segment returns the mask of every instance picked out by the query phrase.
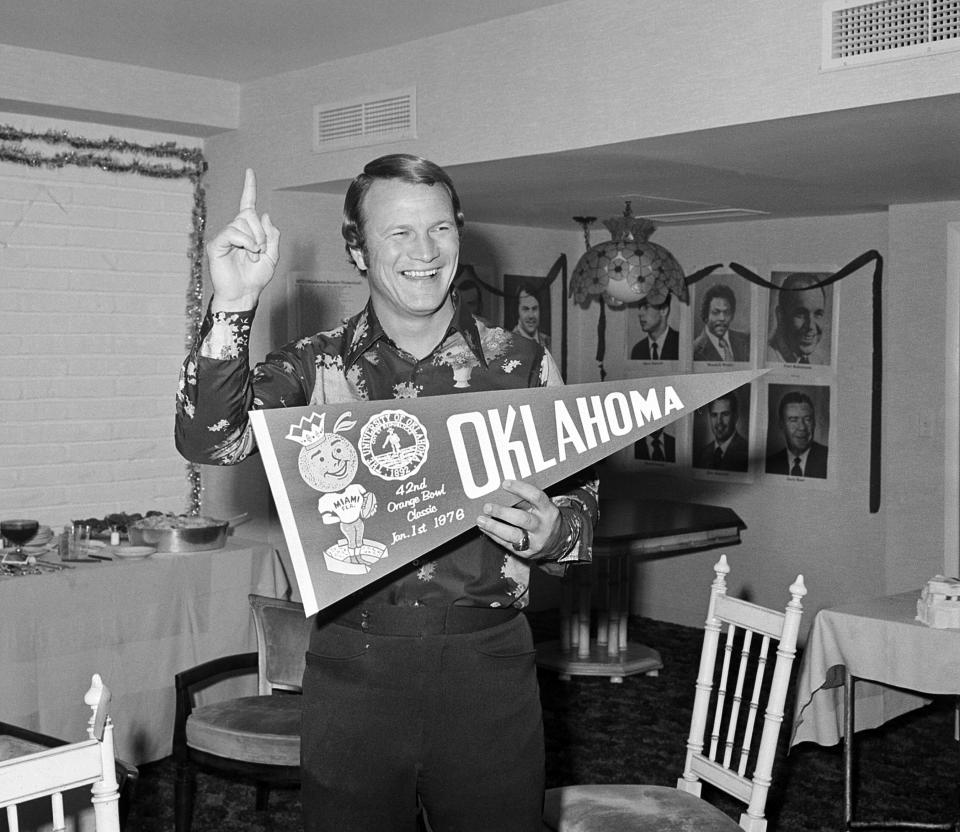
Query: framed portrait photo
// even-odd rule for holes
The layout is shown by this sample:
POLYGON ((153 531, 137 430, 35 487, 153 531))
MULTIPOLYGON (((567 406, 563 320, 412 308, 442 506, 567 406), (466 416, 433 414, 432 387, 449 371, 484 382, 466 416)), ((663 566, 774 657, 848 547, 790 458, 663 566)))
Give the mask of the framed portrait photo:
POLYGON ((670 293, 662 304, 653 304, 644 299, 638 302, 626 304, 624 311, 626 318, 625 332, 626 360, 630 362, 642 362, 653 367, 664 365, 666 370, 674 370, 677 364, 686 353, 684 341, 682 337, 685 305, 670 293))
POLYGON ((739 481, 752 481, 752 469, 751 458, 755 431, 751 431, 753 395, 753 385, 747 384, 721 396, 699 409, 693 415, 693 435, 691 463, 694 476, 703 479, 719 479, 739 481))
POLYGON ((540 343, 549 351, 553 347, 550 283, 547 277, 510 274, 503 274, 503 328, 540 343))
POLYGON ((500 310, 500 297, 488 288, 490 284, 487 279, 480 277, 480 267, 460 262, 454 281, 454 285, 461 299, 461 303, 467 307, 476 318, 489 326, 493 326, 499 318, 500 310))
POLYGON ((767 422, 764 473, 797 484, 821 485, 835 477, 836 456, 831 450, 831 424, 832 387, 827 384, 771 383, 767 387, 767 422))
POLYGON ((694 284, 691 290, 691 308, 693 323, 692 359, 697 369, 724 368, 751 362, 754 340, 753 311, 755 292, 752 285, 733 274, 722 273, 710 275, 694 284))
POLYGON ((663 475, 673 477, 683 477, 688 475, 689 463, 689 432, 686 418, 682 418, 638 440, 614 453, 603 462, 604 470, 632 473, 642 472, 646 474, 663 475))
POLYGON ((795 368, 799 370, 835 369, 839 291, 838 284, 816 286, 836 271, 835 267, 801 267, 779 266, 771 271, 770 281, 779 288, 770 290, 767 317, 767 337, 764 349, 766 366, 795 368))

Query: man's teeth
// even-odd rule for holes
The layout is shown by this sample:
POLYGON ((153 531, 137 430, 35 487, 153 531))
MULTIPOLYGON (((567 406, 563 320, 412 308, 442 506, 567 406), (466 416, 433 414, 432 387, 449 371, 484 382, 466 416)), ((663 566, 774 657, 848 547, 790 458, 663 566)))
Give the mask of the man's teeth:
POLYGON ((432 269, 430 270, 422 270, 418 271, 412 270, 406 270, 402 272, 405 277, 422 278, 435 276, 440 271, 437 269, 432 269))

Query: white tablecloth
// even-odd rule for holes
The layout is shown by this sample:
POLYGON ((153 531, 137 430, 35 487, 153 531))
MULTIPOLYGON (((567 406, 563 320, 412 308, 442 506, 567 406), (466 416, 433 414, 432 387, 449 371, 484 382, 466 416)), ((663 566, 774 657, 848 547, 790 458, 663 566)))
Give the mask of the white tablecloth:
MULTIPOLYGON (((93 672, 100 673, 113 695, 111 706, 118 756, 137 765, 170 755, 175 706, 174 675, 183 669, 218 656, 257 649, 247 596, 250 591, 281 598, 289 587, 278 556, 267 544, 232 538, 224 549, 180 554, 157 553, 147 559, 75 564, 73 569, 36 575, 0 578, 0 719, 71 741, 82 739, 89 710, 81 703, 93 672)), ((250 682, 228 693, 256 692, 255 683, 250 682)))
POLYGON ((856 730, 871 729, 929 702, 929 694, 941 695, 960 694, 960 631, 930 628, 916 620, 916 603, 921 594, 919 590, 854 603, 820 611, 815 617, 802 659, 797 682, 792 744, 808 741, 831 746, 842 740, 844 727, 842 675, 839 669, 844 666, 856 678, 856 730))

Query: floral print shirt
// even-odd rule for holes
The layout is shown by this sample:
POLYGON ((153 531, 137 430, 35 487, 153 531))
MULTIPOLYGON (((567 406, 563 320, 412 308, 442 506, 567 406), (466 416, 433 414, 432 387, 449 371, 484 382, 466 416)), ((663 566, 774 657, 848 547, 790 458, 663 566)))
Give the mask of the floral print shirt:
MULTIPOLYGON (((196 344, 183 363, 177 400, 175 436, 181 455, 198 463, 228 465, 242 461, 257 449, 247 414, 248 410, 364 400, 383 400, 563 384, 554 360, 540 344, 496 327, 488 327, 458 306, 445 338, 430 355, 420 360, 398 347, 383 330, 369 301, 363 310, 334 329, 297 340, 272 353, 252 370, 249 364, 248 343, 254 312, 206 313, 196 344)), ((366 603, 487 606, 524 608, 527 604, 531 561, 512 554, 473 529, 394 572, 392 581, 382 582, 362 599, 366 603)), ((558 551, 535 563, 549 572, 562 572, 566 564, 591 560, 593 531, 597 518, 598 481, 590 469, 548 490, 567 519, 568 532, 558 551)))

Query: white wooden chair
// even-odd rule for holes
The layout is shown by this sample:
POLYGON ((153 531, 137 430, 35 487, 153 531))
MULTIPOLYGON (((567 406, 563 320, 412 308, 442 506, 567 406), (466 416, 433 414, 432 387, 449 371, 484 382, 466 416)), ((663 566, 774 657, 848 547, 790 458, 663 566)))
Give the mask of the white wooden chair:
POLYGON ((557 832, 621 832, 670 830, 676 832, 743 829, 754 832, 766 830, 765 808, 790 678, 802 612, 801 598, 807 593, 801 574, 789 588, 791 598, 783 613, 726 595, 726 576, 730 570, 724 555, 714 567, 716 575, 711 587, 684 770, 675 787, 648 785, 579 785, 549 789, 545 796, 544 827, 557 832), (728 815, 700 797, 702 782, 709 783, 747 805, 738 824, 728 815), (722 630, 724 638, 719 670, 717 664, 722 630), (778 642, 773 660, 770 655, 772 642, 778 642))
POLYGON ((110 694, 99 675, 93 674, 91 686, 83 698, 93 711, 87 729, 89 738, 79 742, 58 746, 0 762, 0 808, 6 808, 8 832, 20 832, 18 806, 39 798, 49 798, 53 821, 53 832, 61 832, 66 828, 63 801, 64 792, 92 784, 91 799, 97 832, 120 832, 119 793, 114 753, 113 726, 108 713, 110 694))

